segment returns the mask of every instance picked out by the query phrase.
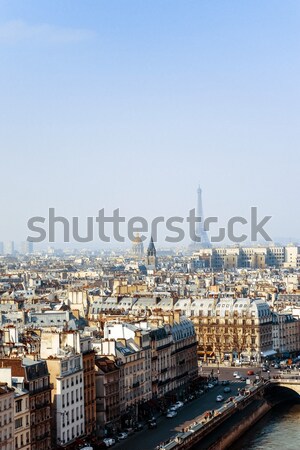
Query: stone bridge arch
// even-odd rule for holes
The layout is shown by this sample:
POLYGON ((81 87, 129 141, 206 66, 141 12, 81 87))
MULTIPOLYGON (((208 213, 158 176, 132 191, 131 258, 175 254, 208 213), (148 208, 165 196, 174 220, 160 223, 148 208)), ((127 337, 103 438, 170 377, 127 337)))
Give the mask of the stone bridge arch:
POLYGON ((286 401, 291 401, 300 402, 300 380, 287 380, 280 379, 276 380, 271 380, 271 381, 266 388, 265 393, 265 398, 270 401, 274 404, 280 403, 286 401))

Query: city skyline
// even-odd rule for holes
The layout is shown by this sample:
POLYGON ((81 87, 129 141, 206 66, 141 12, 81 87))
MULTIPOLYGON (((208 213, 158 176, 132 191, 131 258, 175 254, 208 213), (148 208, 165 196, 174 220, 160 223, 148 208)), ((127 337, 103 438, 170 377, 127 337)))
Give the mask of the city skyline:
POLYGON ((178 1, 167 3, 154 2, 150 5, 137 1, 129 3, 88 1, 83 4, 70 2, 30 2, 25 5, 18 1, 0 2, 0 51, 3 63, 0 78, 1 110, 1 154, 5 163, 0 182, 3 218, 0 224, 1 240, 25 240, 27 233, 27 220, 32 216, 43 215, 53 206, 61 215, 85 218, 101 207, 110 211, 119 207, 128 218, 138 214, 145 217, 183 215, 194 206, 194 189, 200 179, 205 196, 205 212, 207 216, 219 216, 222 223, 234 215, 246 216, 251 206, 257 206, 263 215, 271 215, 270 234, 274 237, 298 238, 298 214, 295 209, 298 187, 295 169, 299 163, 298 140, 299 91, 298 22, 300 7, 297 2, 248 3, 190 2, 188 6, 178 1))

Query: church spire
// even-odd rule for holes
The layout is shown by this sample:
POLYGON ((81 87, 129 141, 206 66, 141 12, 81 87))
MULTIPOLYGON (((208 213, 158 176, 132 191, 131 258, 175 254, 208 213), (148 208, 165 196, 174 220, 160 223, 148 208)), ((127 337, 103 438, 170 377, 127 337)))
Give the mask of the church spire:
POLYGON ((152 235, 150 241, 147 251, 147 266, 152 266, 150 267, 156 268, 157 265, 156 250, 153 239, 152 235))

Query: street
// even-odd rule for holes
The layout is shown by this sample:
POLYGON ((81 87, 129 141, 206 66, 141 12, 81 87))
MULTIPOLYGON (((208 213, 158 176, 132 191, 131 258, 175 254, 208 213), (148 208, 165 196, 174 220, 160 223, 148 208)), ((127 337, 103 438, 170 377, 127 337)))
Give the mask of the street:
MULTIPOLYGON (((116 444, 114 448, 122 450, 152 450, 161 443, 167 440, 172 436, 179 432, 193 422, 199 416, 207 410, 214 410, 221 407, 222 403, 216 402, 216 396, 221 393, 225 399, 231 396, 237 395, 238 389, 243 387, 246 384, 237 380, 232 376, 233 372, 238 370, 241 374, 246 375, 248 369, 224 368, 220 368, 219 380, 230 380, 231 393, 225 394, 223 391, 225 386, 219 385, 214 387, 200 397, 184 405, 178 412, 177 416, 171 419, 161 416, 157 419, 157 429, 146 429, 136 433, 125 440, 116 444)), ((217 371, 214 367, 214 375, 217 375, 217 371)), ((212 367, 207 370, 211 371, 212 367)), ((204 371, 206 372, 206 367, 204 371)))

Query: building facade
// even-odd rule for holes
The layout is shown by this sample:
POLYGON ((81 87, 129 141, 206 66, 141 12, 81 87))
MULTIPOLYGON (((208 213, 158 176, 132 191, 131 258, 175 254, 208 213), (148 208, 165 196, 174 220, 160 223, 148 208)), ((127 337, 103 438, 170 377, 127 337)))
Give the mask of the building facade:
POLYGON ((9 384, 1 382, 0 385, 0 450, 14 450, 14 390, 7 385, 9 384))

